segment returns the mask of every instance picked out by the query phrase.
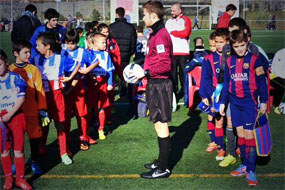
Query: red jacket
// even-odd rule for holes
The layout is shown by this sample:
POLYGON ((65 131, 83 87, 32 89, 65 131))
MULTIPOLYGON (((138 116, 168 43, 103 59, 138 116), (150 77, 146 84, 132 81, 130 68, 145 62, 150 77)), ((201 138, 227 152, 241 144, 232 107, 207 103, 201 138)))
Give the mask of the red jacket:
POLYGON ((232 16, 226 12, 224 12, 223 15, 220 16, 217 27, 215 28, 228 28, 229 23, 232 16))
POLYGON ((120 49, 115 39, 111 38, 108 38, 107 41, 107 51, 110 55, 113 63, 115 67, 115 74, 118 74, 120 78, 120 79, 124 80, 123 78, 123 74, 122 74, 123 72, 121 66, 121 56, 120 49))
POLYGON ((173 50, 172 43, 170 36, 168 32, 164 26, 163 21, 158 21, 151 27, 152 31, 149 41, 146 57, 145 56, 144 70, 149 70, 150 77, 153 78, 160 78, 165 79, 170 78, 171 72, 171 66, 173 50))

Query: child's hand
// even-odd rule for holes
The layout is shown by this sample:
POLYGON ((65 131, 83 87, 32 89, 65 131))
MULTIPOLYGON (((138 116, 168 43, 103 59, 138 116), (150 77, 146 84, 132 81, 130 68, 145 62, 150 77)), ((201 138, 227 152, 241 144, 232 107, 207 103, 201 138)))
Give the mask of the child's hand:
POLYGON ((265 103, 261 103, 260 106, 260 112, 261 114, 265 114, 265 113, 267 109, 267 104, 265 103))
POLYGON ((67 82, 71 80, 71 78, 69 77, 62 77, 64 78, 60 81, 65 82, 67 82))
POLYGON ((113 86, 112 85, 108 85, 107 87, 107 91, 111 91, 113 88, 113 86))
POLYGON ((47 112, 43 110, 40 110, 39 113, 39 117, 40 125, 43 127, 47 126, 48 124, 49 126, 50 120, 47 112))
POLYGON ((209 103, 208 98, 205 98, 201 101, 204 102, 208 107, 209 105, 209 103))
POLYGON ((219 111, 220 115, 224 116, 225 114, 225 104, 220 104, 219 111))
POLYGON ((5 116, 0 117, 0 121, 4 123, 9 121, 10 120, 12 116, 8 113, 4 115, 5 116))

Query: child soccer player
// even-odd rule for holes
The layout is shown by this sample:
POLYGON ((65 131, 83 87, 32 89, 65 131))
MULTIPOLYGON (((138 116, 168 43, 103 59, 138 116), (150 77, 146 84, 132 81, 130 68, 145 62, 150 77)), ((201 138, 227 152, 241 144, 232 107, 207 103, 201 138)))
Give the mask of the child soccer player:
MULTIPOLYGON (((87 136, 87 116, 88 118, 87 107, 85 97, 85 91, 83 79, 78 73, 76 86, 75 84, 74 88, 71 83, 74 81, 68 82, 65 88, 72 88, 71 92, 65 96, 65 106, 66 104, 65 111, 66 115, 65 122, 65 126, 67 142, 70 143, 70 136, 71 118, 72 112, 75 114, 77 121, 81 143, 80 147, 82 151, 83 150, 89 150, 89 144, 95 144, 96 141, 87 136)), ((68 49, 62 51, 62 55, 64 55, 78 61, 81 67, 86 68, 91 62, 91 57, 89 53, 84 49, 77 46, 79 39, 79 35, 74 28, 66 33, 65 40, 66 48, 68 49)), ((74 62, 74 65, 65 65, 65 70, 70 71, 65 73, 65 76, 68 76, 79 67, 75 65, 78 62, 74 62)))
POLYGON ((113 90, 109 91, 108 96, 109 94, 110 106, 105 109, 106 117, 106 124, 111 124, 112 120, 111 112, 112 112, 115 96, 114 90, 115 86, 115 76, 116 74, 120 77, 121 81, 124 81, 123 75, 123 71, 121 65, 121 55, 120 50, 118 44, 115 39, 110 36, 109 33, 109 28, 107 24, 103 23, 100 23, 97 28, 98 32, 102 33, 103 34, 107 37, 107 46, 106 50, 109 54, 110 55, 115 68, 115 69, 113 73, 113 90))
MULTIPOLYGON (((64 65, 74 65, 75 60, 69 59, 68 57, 60 55, 61 47, 60 43, 58 43, 58 35, 51 33, 41 33, 37 38, 36 45, 37 43, 37 50, 40 54, 34 57, 33 62, 38 68, 41 73, 43 82, 44 89, 46 94, 47 103, 47 108, 49 116, 53 119, 57 132, 58 139, 61 159, 64 164, 68 165, 72 163, 72 161, 66 152, 68 152, 66 144, 66 135, 64 127, 65 115, 65 105, 64 98, 62 93, 64 78, 64 65)), ((41 142, 41 146, 44 150, 47 139, 49 127, 50 126, 46 126, 43 130, 43 137, 41 142)), ((73 72, 69 78, 73 78, 74 73, 73 72)))
POLYGON ((88 93, 88 106, 90 106, 90 109, 94 108, 99 110, 95 110, 99 123, 99 130, 98 128, 99 139, 102 140, 106 139, 104 132, 105 123, 106 117, 105 112, 105 108, 109 106, 110 104, 108 96, 109 91, 113 90, 113 73, 114 67, 110 56, 106 50, 106 36, 100 33, 97 33, 91 36, 92 40, 91 49, 91 53, 93 57, 98 59, 99 65, 91 71, 91 74, 95 76, 97 81, 97 85, 90 85, 89 81, 89 89, 92 91, 88 93))
POLYGON ((48 125, 49 119, 46 111, 47 109, 45 93, 43 89, 43 86, 41 74, 36 66, 28 63, 30 58, 30 51, 32 47, 29 41, 23 40, 16 40, 13 44, 13 53, 16 58, 16 62, 9 66, 9 70, 18 74, 26 81, 27 85, 25 100, 24 104, 21 107, 25 115, 26 123, 26 131, 28 135, 30 143, 31 157, 32 163, 31 167, 33 172, 39 175, 43 173, 43 172, 38 163, 39 159, 39 146, 42 135, 42 131, 40 125, 44 127, 44 126, 48 125))
POLYGON ((24 144, 25 117, 21 110, 21 107, 25 100, 25 92, 27 85, 25 81, 19 75, 8 70, 8 59, 6 53, 1 49, 0 50, 0 96, 1 100, 0 105, 0 122, 6 126, 0 128, 0 141, 1 163, 4 175, 5 175, 5 181, 3 189, 13 189, 12 163, 10 153, 10 149, 13 148, 14 152, 14 161, 16 169, 16 186, 22 189, 32 189, 32 187, 28 184, 24 178, 25 172, 24 144), (2 145, 3 140, 2 138, 6 139, 2 145))
POLYGON ((241 151, 242 165, 231 173, 232 176, 240 176, 245 175, 249 185, 252 186, 257 186, 257 180, 255 172, 256 158, 256 145, 253 130, 257 115, 258 105, 258 95, 260 100, 260 111, 263 115, 267 110, 268 90, 266 79, 266 74, 263 63, 257 55, 253 54, 248 51, 248 39, 246 34, 241 30, 234 30, 230 36, 230 43, 236 54, 231 56, 226 62, 225 69, 223 88, 221 97, 220 114, 225 116, 225 106, 227 102, 230 102, 230 107, 233 127, 236 127, 238 138, 238 145, 241 151))
POLYGON ((87 48, 86 35, 87 32, 82 29, 84 28, 79 27, 75 29, 77 30, 75 31, 79 34, 79 38, 78 47, 80 47, 84 49, 85 49, 87 48))
MULTIPOLYGON (((216 52, 213 53, 206 57, 204 63, 203 61, 201 82, 200 95, 203 100, 202 100, 206 105, 210 105, 213 101, 212 99, 213 93, 216 87, 219 74, 222 55, 223 46, 228 42, 228 30, 223 28, 215 30, 215 38, 216 52)), ((214 152, 218 147, 218 153, 215 160, 223 160, 225 155, 224 134, 223 128, 223 124, 224 118, 217 114, 214 116, 215 120, 209 114, 208 119, 208 129, 211 141, 211 142, 205 152, 214 152)))
POLYGON ((209 41, 209 49, 212 53, 216 51, 215 36, 215 31, 211 33, 208 39, 209 41))
POLYGON ((64 37, 66 32, 66 28, 61 25, 58 24, 59 13, 54 9, 52 8, 50 8, 46 10, 44 14, 45 18, 49 21, 44 25, 40 26, 35 30, 33 35, 30 40, 31 45, 32 44, 31 59, 37 54, 36 47, 37 46, 36 42, 37 38, 41 33, 48 32, 56 33, 59 35, 61 43, 62 42, 64 42, 64 37))

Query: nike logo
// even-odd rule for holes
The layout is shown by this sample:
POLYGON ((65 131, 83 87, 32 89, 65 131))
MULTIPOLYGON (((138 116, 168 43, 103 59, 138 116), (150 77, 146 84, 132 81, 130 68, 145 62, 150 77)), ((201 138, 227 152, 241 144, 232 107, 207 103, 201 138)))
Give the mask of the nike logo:
POLYGON ((214 64, 216 64, 220 62, 218 61, 219 62, 214 62, 214 64))
POLYGON ((253 124, 254 123, 246 123, 246 126, 249 126, 253 124))
POLYGON ((167 169, 166 168, 165 172, 160 173, 156 172, 153 173, 152 177, 154 178, 158 177, 163 176, 170 173, 171 172, 167 169))
POLYGON ((234 66, 236 65, 232 65, 232 66, 229 67, 231 68, 236 67, 234 66))

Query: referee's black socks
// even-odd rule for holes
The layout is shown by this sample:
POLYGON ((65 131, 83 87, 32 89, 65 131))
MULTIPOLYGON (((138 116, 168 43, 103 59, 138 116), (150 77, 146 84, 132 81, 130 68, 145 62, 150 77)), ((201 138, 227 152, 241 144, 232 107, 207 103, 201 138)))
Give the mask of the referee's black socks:
POLYGON ((158 137, 159 153, 158 161, 159 163, 159 168, 162 170, 164 170, 168 168, 168 164, 169 156, 171 145, 170 136, 169 136, 165 138, 162 138, 158 137))

